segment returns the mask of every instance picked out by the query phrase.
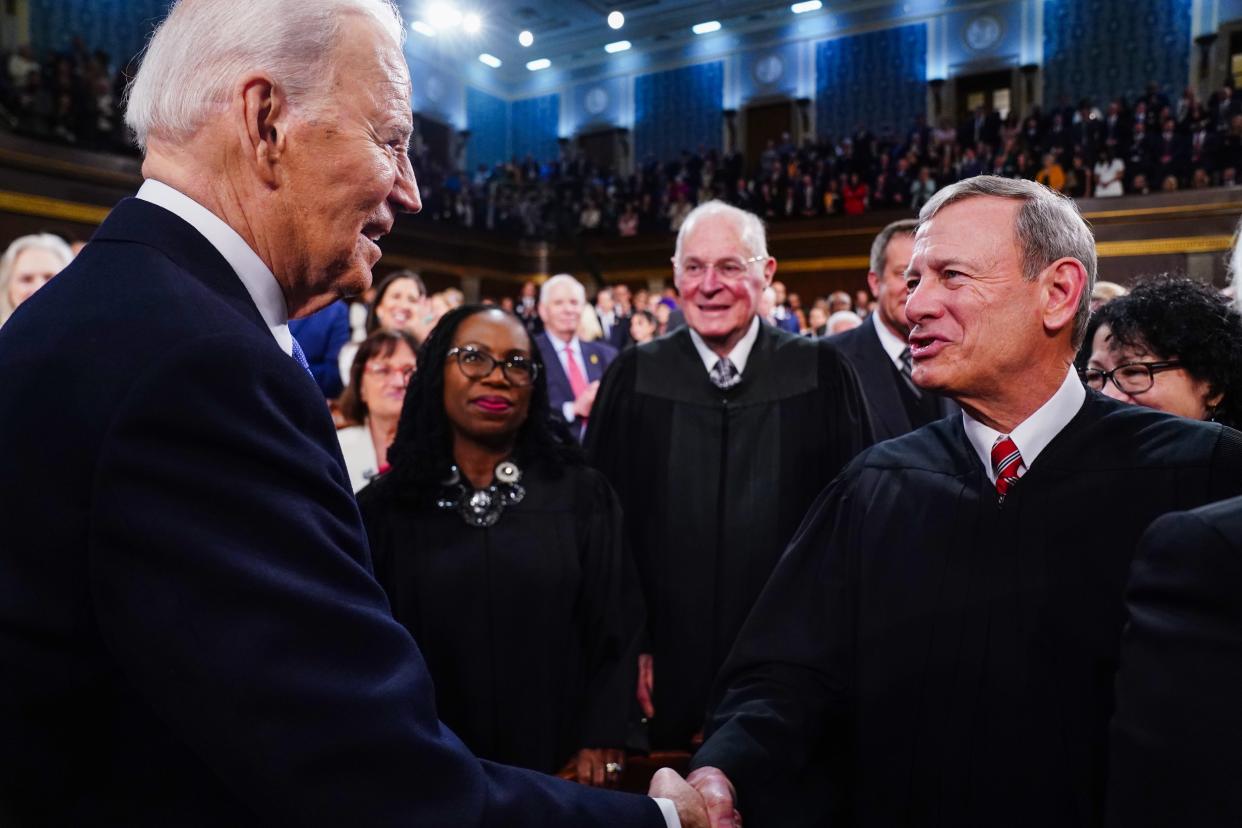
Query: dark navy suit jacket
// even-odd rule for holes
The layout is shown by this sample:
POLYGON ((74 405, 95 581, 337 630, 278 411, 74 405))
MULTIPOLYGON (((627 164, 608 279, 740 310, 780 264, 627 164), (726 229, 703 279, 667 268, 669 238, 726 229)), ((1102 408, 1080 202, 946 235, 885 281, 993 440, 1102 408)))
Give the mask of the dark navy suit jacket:
POLYGON ((1177 825, 1199 828, 1231 828, 1242 824, 1242 632, 1242 498, 1235 498, 1186 512, 1167 514, 1154 522, 1140 541, 1127 593, 1128 623, 1123 639, 1112 733, 1107 825, 1111 828, 1152 828, 1177 825))
POLYGON ((338 360, 341 349, 350 339, 349 310, 345 301, 337 301, 307 317, 290 321, 290 330, 301 346, 307 359, 312 373, 324 396, 330 399, 336 398, 344 390, 339 371, 338 360))
MULTIPOLYGON (((575 400, 567 374, 562 366, 555 346, 547 333, 543 332, 535 337, 546 372, 549 400, 554 417, 564 420, 563 411, 565 403, 575 400)), ((615 358, 618 352, 616 348, 601 342, 580 341, 586 377, 588 382, 600 380, 608 366, 615 358)), ((584 434, 584 423, 580 418, 569 424, 571 433, 581 442, 584 434)))
MULTIPOLYGON (((874 326, 881 323, 877 320, 864 320, 863 325, 828 338, 855 369, 867 405, 875 441, 879 442, 909 433, 914 428, 896 383, 903 381, 895 373, 892 361, 884 349, 874 326)), ((941 418, 961 410, 957 405, 947 398, 937 397, 941 418)))
POLYGON ((478 760, 436 718, 432 685, 415 642, 393 618, 372 573, 365 536, 323 398, 310 376, 279 348, 237 276, 204 237, 166 209, 128 199, 114 210, 81 256, 0 328, 0 676, 0 824, 166 826, 639 826, 664 828, 658 808, 650 799, 598 791, 478 760))

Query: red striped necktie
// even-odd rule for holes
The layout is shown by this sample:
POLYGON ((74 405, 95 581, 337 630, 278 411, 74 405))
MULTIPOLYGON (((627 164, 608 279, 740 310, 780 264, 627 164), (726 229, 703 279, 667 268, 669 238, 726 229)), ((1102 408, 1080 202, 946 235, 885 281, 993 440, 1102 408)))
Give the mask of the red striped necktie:
POLYGON ((1019 479, 1023 461, 1015 443, 1009 436, 1000 436, 996 441, 991 450, 991 460, 996 482, 996 489, 1000 497, 1004 498, 1019 479))

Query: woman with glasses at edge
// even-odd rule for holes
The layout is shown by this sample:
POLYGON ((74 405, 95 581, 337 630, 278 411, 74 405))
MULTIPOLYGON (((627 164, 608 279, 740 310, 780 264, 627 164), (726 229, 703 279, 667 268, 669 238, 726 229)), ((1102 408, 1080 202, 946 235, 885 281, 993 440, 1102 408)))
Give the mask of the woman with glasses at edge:
POLYGON ((349 375, 349 383, 338 402, 342 415, 355 425, 338 430, 337 435, 354 492, 358 492, 373 478, 387 469, 389 447, 394 440, 407 386, 416 366, 416 346, 413 336, 404 330, 379 329, 370 334, 358 347, 349 375))
POLYGON ((394 616, 416 639, 434 680, 440 717, 478 756, 602 786, 617 786, 623 769, 626 729, 636 677, 637 640, 642 613, 636 576, 623 549, 619 502, 602 475, 585 465, 579 446, 551 414, 539 353, 519 318, 498 308, 475 305, 450 310, 424 343, 389 457, 393 468, 360 493, 359 501, 371 546, 376 577, 387 593, 394 616))
POLYGON ((1129 293, 1102 306, 1092 318, 1086 339, 1087 362, 1081 373, 1087 386, 1121 401, 1146 406, 1188 418, 1216 421, 1237 429, 1242 423, 1242 316, 1215 288, 1191 279, 1160 276, 1142 282, 1129 293))

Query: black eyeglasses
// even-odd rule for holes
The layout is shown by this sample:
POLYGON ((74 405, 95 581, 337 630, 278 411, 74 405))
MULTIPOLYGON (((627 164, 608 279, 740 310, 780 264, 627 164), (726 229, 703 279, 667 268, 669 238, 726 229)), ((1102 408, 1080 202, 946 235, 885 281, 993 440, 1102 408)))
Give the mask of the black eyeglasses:
POLYGON ((1080 371, 1080 375, 1085 384, 1094 390, 1102 391, 1109 380, 1122 392, 1131 395, 1143 393, 1151 389, 1154 384, 1154 374, 1182 367, 1179 361, 1128 362, 1109 371, 1097 369, 1087 369, 1080 371))
POLYGON ((537 377, 539 366, 530 359, 520 355, 514 355, 502 361, 470 345, 452 348, 447 354, 447 358, 455 358, 460 369, 465 376, 474 379, 482 379, 492 374, 498 364, 501 368, 503 376, 514 386, 523 387, 532 385, 537 377))

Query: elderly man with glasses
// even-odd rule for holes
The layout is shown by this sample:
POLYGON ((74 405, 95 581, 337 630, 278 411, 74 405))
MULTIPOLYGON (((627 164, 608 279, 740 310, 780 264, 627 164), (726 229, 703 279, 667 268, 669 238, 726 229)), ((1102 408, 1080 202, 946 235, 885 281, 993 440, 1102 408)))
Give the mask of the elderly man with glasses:
POLYGON ((1166 512, 1193 507, 1242 491, 1242 436, 1230 429, 1123 404, 1086 389, 1070 363, 1085 333, 1096 256, 1092 234, 1071 200, 1033 182, 976 176, 939 191, 923 208, 907 273, 912 377, 918 387, 953 397, 963 412, 876 446, 856 459, 816 504, 755 606, 721 675, 709 737, 694 759, 690 782, 721 790, 731 781, 748 828, 838 824, 857 826, 1099 826, 1103 815, 1113 685, 1124 618, 1123 594, 1138 539, 1149 523, 1166 512))
POLYGON ((653 748, 687 749, 704 725, 709 687, 753 603, 812 500, 856 453, 870 443, 869 422, 854 373, 832 346, 761 324, 757 312, 760 297, 777 270, 777 261, 768 253, 763 225, 756 216, 719 202, 708 202, 690 213, 680 230, 671 264, 688 326, 620 355, 604 379, 587 434, 588 455, 610 480, 622 501, 647 603, 649 651, 640 658, 640 703, 650 719, 653 748))

